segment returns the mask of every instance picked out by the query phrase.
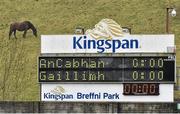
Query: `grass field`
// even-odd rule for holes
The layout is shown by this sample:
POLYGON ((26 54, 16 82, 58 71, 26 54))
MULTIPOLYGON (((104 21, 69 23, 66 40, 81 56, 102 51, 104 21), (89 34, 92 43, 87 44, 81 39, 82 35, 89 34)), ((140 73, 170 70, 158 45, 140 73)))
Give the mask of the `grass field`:
MULTIPOLYGON (((86 28, 86 29, 91 28, 103 18, 111 18, 123 26, 127 26, 132 28, 132 34, 165 34, 166 11, 166 7, 175 6, 177 11, 177 16, 171 19, 171 32, 175 34, 176 39, 177 53, 177 65, 180 65, 180 0, 0 0, 0 67, 0 101, 4 100, 31 101, 35 101, 39 100, 39 86, 37 78, 37 58, 40 52, 40 34, 73 34, 75 26, 82 26, 86 28), (36 38, 32 35, 31 31, 28 32, 26 39, 22 38, 22 33, 18 32, 17 33, 18 40, 13 39, 9 40, 8 38, 9 26, 11 22, 19 21, 23 21, 25 20, 29 20, 37 27, 38 31, 38 38, 36 38)), ((180 96, 177 91, 176 97, 177 98, 180 96)))

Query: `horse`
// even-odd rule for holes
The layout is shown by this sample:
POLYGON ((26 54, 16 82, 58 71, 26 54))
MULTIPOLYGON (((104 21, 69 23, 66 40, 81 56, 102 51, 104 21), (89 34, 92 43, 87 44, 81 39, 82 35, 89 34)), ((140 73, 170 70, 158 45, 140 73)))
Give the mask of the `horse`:
POLYGON ((17 40, 16 34, 16 30, 20 31, 24 31, 23 36, 24 39, 26 36, 27 31, 30 29, 33 31, 33 34, 36 38, 37 36, 37 31, 33 24, 29 21, 25 21, 20 23, 18 22, 12 23, 10 26, 9 36, 9 40, 11 36, 14 31, 14 36, 17 40))

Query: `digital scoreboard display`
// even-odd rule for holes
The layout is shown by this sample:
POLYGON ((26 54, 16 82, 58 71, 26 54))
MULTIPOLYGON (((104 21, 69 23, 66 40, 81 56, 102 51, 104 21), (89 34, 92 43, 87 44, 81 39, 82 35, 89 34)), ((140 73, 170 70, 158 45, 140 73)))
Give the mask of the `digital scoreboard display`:
MULTIPOLYGON (((121 83, 136 82, 149 82, 170 83, 174 83, 175 81, 175 57, 173 56, 139 56, 115 57, 109 56, 101 57, 103 56, 93 57, 71 57, 73 56, 67 57, 47 57, 41 56, 43 57, 39 57, 38 72, 39 82, 117 82, 121 83)), ((133 94, 132 91, 131 94, 133 94)))
POLYGON ((159 83, 124 83, 123 86, 123 95, 159 95, 159 83))

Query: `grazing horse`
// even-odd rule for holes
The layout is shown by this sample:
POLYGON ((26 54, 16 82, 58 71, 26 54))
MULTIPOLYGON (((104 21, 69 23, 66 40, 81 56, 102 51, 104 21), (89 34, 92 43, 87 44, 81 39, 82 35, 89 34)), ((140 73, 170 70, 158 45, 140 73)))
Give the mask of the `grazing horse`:
POLYGON ((37 31, 33 24, 29 21, 25 21, 20 23, 17 22, 13 23, 10 25, 9 38, 9 40, 11 36, 14 31, 14 37, 17 38, 16 35, 16 30, 20 31, 24 31, 23 38, 27 37, 26 36, 27 31, 30 29, 32 30, 35 37, 37 37, 37 31))

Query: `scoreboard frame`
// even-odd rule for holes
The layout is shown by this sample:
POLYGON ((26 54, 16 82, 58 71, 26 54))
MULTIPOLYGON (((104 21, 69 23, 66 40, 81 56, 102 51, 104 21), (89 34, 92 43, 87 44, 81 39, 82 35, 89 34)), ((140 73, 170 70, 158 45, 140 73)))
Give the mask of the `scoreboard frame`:
MULTIPOLYGON (((138 49, 118 49, 114 54, 110 49, 103 53, 98 53, 97 49, 74 49, 72 43, 73 45, 73 37, 80 37, 83 35, 41 35, 41 50, 40 55, 43 57, 75 57, 73 56, 82 57, 110 57, 122 57, 127 56, 125 57, 136 56, 136 57, 143 56, 141 57, 150 56, 156 57, 159 56, 174 56, 174 79, 172 83, 167 82, 159 83, 158 81, 148 82, 141 81, 120 83, 116 82, 39 82, 40 86, 41 86, 40 91, 40 95, 41 101, 70 102, 127 102, 143 102, 141 103, 148 102, 174 102, 174 84, 176 81, 176 60, 175 51, 174 34, 163 35, 165 34, 157 35, 146 35, 126 35, 120 38, 112 38, 120 40, 123 38, 128 39, 138 39, 139 43, 138 49), (117 92, 121 96, 120 99, 116 99, 112 100, 112 99, 107 100, 103 99, 73 99, 57 100, 49 98, 45 99, 44 95, 47 93, 53 96, 65 94, 73 94, 75 97, 77 92, 81 92, 83 94, 87 94, 92 92, 96 93, 96 92, 101 94, 106 93, 112 94, 117 92), (144 83, 145 85, 156 84, 157 91, 153 94, 146 92, 142 90, 144 83), (133 86, 131 89, 132 92, 128 94, 123 94, 124 89, 123 86, 125 84, 136 85, 136 90, 132 90, 133 86), (141 92, 136 92, 138 88, 141 92), (138 87, 137 84, 141 84, 138 87), (62 86, 58 89, 56 88, 62 86), (59 91, 52 91, 57 90, 59 91)), ((93 39, 91 37, 87 37, 87 41, 93 39)), ((39 62, 39 58, 37 58, 38 64, 39 62)), ((39 67, 38 69, 38 76, 39 74, 39 67)), ((150 91, 149 88, 145 90, 150 91)))

